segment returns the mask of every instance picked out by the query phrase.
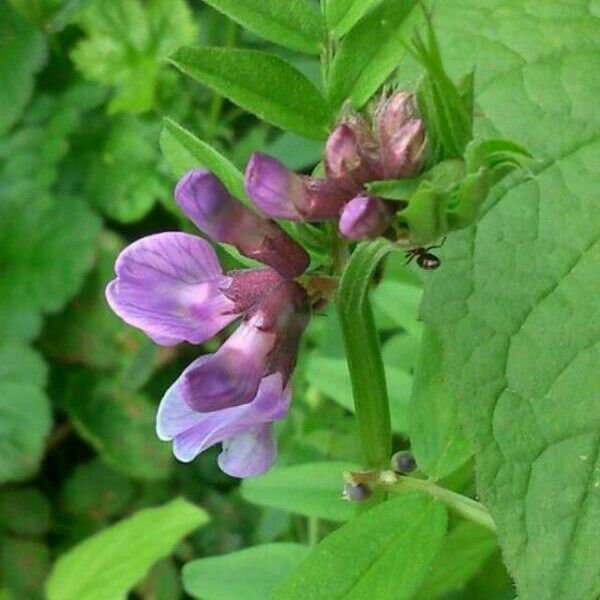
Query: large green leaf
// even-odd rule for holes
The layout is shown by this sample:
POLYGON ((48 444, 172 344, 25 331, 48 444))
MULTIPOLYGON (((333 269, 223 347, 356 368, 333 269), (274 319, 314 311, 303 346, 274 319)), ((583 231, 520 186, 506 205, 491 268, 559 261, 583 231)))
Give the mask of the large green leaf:
POLYGON ((384 2, 363 19, 343 40, 333 60, 331 70, 330 97, 332 105, 337 109, 349 98, 355 108, 359 108, 368 101, 395 68, 406 51, 403 42, 407 41, 414 27, 417 11, 413 9, 417 4, 416 0, 384 0, 384 2))
POLYGON ((177 499, 157 508, 145 509, 85 540, 58 559, 54 566, 47 584, 48 600, 113 600, 126 597, 127 593, 146 573, 156 561, 170 554, 181 538, 207 522, 208 518, 203 510, 181 499, 177 499))
POLYGON ((494 190, 476 227, 450 237, 441 252, 442 266, 427 283, 422 316, 439 332, 444 352, 444 375, 455 389, 463 422, 473 437, 476 454, 479 492, 497 524, 501 546, 521 600, 592 600, 600 596, 598 553, 600 549, 600 487, 597 480, 600 443, 600 411, 598 406, 600 333, 597 304, 600 293, 600 215, 596 196, 600 183, 600 115, 596 109, 600 84, 600 22, 597 4, 581 0, 533 5, 514 0, 465 1, 438 4, 435 14, 445 59, 454 75, 468 70, 476 61, 478 112, 487 118, 478 127, 524 143, 538 160, 532 178, 510 178, 494 190))
POLYGON ((5 342, 0 345, 0 482, 23 479, 34 474, 43 453, 45 440, 51 426, 51 412, 49 402, 43 390, 46 378, 46 367, 38 354, 29 348, 17 343, 5 342))
POLYGON ((336 521, 344 521, 350 519, 355 511, 353 506, 342 499, 343 477, 344 471, 356 469, 356 465, 334 462, 321 462, 319 463, 308 463, 275 469, 259 477, 244 480, 241 488, 242 496, 253 503, 283 509, 290 512, 336 521))
POLYGON ((442 347, 436 333, 429 329, 425 329, 422 341, 419 361, 416 369, 409 412, 410 416, 410 432, 411 448, 420 469, 430 477, 437 480, 450 474, 467 461, 472 454, 471 444, 458 423, 457 400, 452 390, 445 380, 442 371, 442 347))
POLYGON ((217 48, 183 47, 173 54, 170 61, 183 72, 197 79, 240 106, 272 124, 300 135, 322 139, 326 136, 331 116, 327 105, 320 93, 306 77, 288 63, 276 56, 261 51, 240 49, 217 48))
POLYGON ((0 133, 9 128, 19 117, 31 94, 33 87, 33 77, 36 71, 41 67, 45 57, 45 42, 42 34, 31 24, 12 9, 7 0, 0 0, 0 80, 2 84, 0 91, 0 133))
POLYGON ((136 113, 147 111, 153 107, 162 59, 166 58, 179 45, 193 43, 196 36, 196 28, 188 6, 184 0, 150 0, 146 5, 137 0, 123 0, 119 2, 105 2, 101 0, 94 0, 82 13, 79 21, 87 36, 74 49, 71 56, 76 65, 86 78, 115 88, 115 94, 109 105, 111 112, 124 111, 136 113))
POLYGON ((488 530, 474 523, 467 521, 461 521, 452 530, 446 538, 436 557, 432 568, 416 596, 416 600, 436 600, 451 592, 460 591, 465 585, 482 567, 497 547, 495 536, 488 530))
POLYGON ((291 576, 285 580, 272 596, 272 600, 362 600, 366 598, 373 600, 407 600, 413 597, 443 541, 447 518, 445 510, 438 502, 418 493, 412 493, 373 508, 347 524, 323 540, 291 576))
POLYGON ((286 543, 272 543, 248 548, 221 556, 204 558, 186 564, 183 570, 183 578, 185 590, 194 597, 204 600, 266 600, 275 588, 308 554, 309 548, 300 544, 286 543))
POLYGON ((320 14, 305 0, 245 0, 242 4, 237 0, 204 0, 204 2, 222 12, 246 28, 271 41, 286 47, 311 54, 319 54, 322 37, 322 28, 320 14))

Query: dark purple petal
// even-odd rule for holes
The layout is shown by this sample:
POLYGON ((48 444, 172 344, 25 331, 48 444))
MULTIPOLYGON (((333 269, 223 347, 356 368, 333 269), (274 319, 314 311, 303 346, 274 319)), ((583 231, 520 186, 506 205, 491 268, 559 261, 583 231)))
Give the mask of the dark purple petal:
POLYGON ((161 402, 157 416, 157 434, 160 439, 174 442, 174 454, 180 461, 189 462, 200 453, 215 444, 232 438, 270 422, 281 419, 287 414, 291 397, 290 385, 283 387, 282 378, 275 373, 263 379, 255 396, 251 403, 210 413, 199 413, 190 408, 181 393, 181 382, 187 372, 202 365, 211 356, 203 356, 192 363, 166 393, 161 402))
POLYGON ((261 329, 262 317, 258 315, 241 324, 236 331, 215 354, 198 366, 187 370, 181 381, 181 392, 185 400, 193 410, 204 413, 217 411, 251 402, 255 396, 261 381, 266 371, 267 358, 275 343, 275 334, 261 329))
POLYGON ((106 298, 113 311, 127 323, 141 329, 159 344, 172 345, 184 340, 193 343, 200 343, 210 338, 236 318, 233 303, 220 291, 220 287, 229 285, 230 279, 223 274, 215 253, 210 244, 198 237, 183 233, 170 232, 153 235, 140 239, 124 249, 117 259, 115 269, 117 276, 106 288, 106 298))
POLYGON ((306 176, 299 176, 273 157, 259 153, 253 153, 246 171, 246 192, 253 202, 265 215, 274 218, 283 218, 291 220, 317 221, 338 218, 340 208, 351 196, 335 182, 306 176))
POLYGON ((391 212, 386 205, 381 199, 363 195, 355 198, 348 203, 343 209, 339 223, 339 229, 343 236, 349 239, 357 240, 376 237, 382 234, 387 228, 390 222, 391 212))
POLYGON ((263 214, 271 218, 280 218, 292 220, 301 220, 302 216, 297 207, 302 207, 303 201, 303 186, 301 178, 276 159, 256 151, 251 157, 245 173, 245 189, 252 201, 263 214))
POLYGON ((189 218, 203 231, 217 241, 233 245, 244 255, 269 265, 287 277, 297 277, 309 266, 309 258, 305 251, 277 225, 253 212, 229 194, 227 190, 213 174, 204 170, 194 170, 184 176, 177 186, 175 194, 177 202, 189 218))
POLYGON ((276 443, 273 436, 272 425, 268 423, 242 433, 223 441, 223 449, 218 458, 218 463, 221 470, 230 476, 240 478, 255 477, 269 470, 275 461, 277 452, 276 443))

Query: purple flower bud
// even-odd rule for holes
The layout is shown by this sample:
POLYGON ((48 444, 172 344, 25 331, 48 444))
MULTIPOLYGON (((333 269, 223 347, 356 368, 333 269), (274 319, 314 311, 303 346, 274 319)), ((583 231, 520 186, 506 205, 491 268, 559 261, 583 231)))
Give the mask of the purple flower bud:
POLYGON ((388 227, 392 216, 392 212, 386 203, 381 199, 369 196, 363 195, 355 198, 348 202, 342 211, 339 223, 339 229, 343 236, 349 239, 357 240, 376 237, 382 234, 388 227))
POLYGON ((384 178, 401 178, 417 174, 422 167, 423 163, 426 144, 425 130, 422 120, 416 116, 414 97, 410 94, 405 92, 397 92, 390 97, 382 100, 376 111, 376 121, 382 157, 383 171, 384 178))
POLYGON ((348 194, 332 181, 297 175, 276 159, 261 153, 253 153, 246 170, 245 181, 247 194, 262 213, 272 218, 281 218, 300 221, 302 220, 315 221, 337 218, 340 209, 348 198, 348 194))
POLYGON ((354 115, 337 126, 328 138, 325 151, 325 168, 327 177, 334 179, 338 185, 355 194, 359 191, 366 182, 381 178, 378 168, 378 152, 376 143, 364 119, 358 115, 354 115))
POLYGON ((411 452, 406 450, 397 452, 391 458, 390 464, 393 471, 399 474, 405 474, 413 472, 417 467, 416 460, 411 452))
POLYGON ((244 255, 262 262, 272 267, 287 277, 294 277, 305 271, 309 263, 309 258, 305 251, 280 228, 273 222, 263 219, 232 197, 220 181, 211 173, 205 170, 194 170, 185 175, 178 184, 175 191, 176 200, 184 212, 198 228, 217 241, 233 245, 244 255))

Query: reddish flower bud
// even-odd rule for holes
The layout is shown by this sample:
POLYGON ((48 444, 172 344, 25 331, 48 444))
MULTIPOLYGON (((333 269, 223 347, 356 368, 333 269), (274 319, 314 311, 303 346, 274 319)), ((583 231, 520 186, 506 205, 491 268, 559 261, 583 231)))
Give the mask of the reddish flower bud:
POLYGON ((405 92, 397 92, 390 97, 381 101, 376 111, 376 126, 379 139, 384 178, 401 178, 417 174, 422 167, 426 143, 425 132, 422 120, 416 116, 416 110, 413 96, 405 92))
POLYGON ((351 200, 343 209, 339 223, 339 229, 343 236, 349 239, 357 240, 376 237, 382 234, 388 227, 393 213, 389 206, 381 199, 369 196, 363 195, 351 200))
POLYGON ((367 124, 363 118, 358 115, 353 115, 339 124, 330 135, 327 141, 325 152, 325 168, 327 177, 336 181, 337 185, 354 194, 358 193, 366 182, 380 178, 378 154, 376 143, 367 124))

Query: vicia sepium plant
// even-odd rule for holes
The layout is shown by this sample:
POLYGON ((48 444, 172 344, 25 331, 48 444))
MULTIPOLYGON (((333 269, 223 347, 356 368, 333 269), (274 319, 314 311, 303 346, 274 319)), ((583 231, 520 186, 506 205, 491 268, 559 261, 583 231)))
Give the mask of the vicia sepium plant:
POLYGON ((223 444, 218 465, 231 476, 248 477, 263 473, 273 465, 277 452, 271 424, 285 417, 291 402, 290 383, 301 338, 312 309, 320 309, 337 289, 336 279, 342 276, 337 296, 366 467, 385 468, 391 455, 389 412, 381 357, 368 302, 369 279, 380 259, 398 246, 423 269, 439 268, 440 260, 423 246, 474 222, 491 186, 519 165, 528 152, 507 140, 473 140, 473 76, 456 87, 445 73, 433 29, 428 24, 428 46, 417 35, 412 50, 426 70, 415 92, 388 87, 378 93, 363 112, 345 103, 325 143, 320 174, 296 174, 276 158, 257 151, 250 157, 245 174, 245 191, 254 206, 250 208, 234 197, 216 175, 199 166, 183 175, 174 192, 178 206, 208 239, 231 246, 263 266, 224 273, 210 244, 200 237, 172 231, 140 239, 123 250, 116 263, 117 278, 107 287, 107 301, 124 321, 142 330, 158 344, 203 343, 237 319, 241 324, 216 353, 198 357, 166 392, 157 415, 158 437, 172 441, 175 456, 186 463, 217 442, 223 444), (323 261, 311 260, 302 240, 311 229, 321 234, 323 261), (280 227, 274 220, 300 223, 306 230, 280 227), (353 247, 355 241, 380 239, 378 243, 353 247), (335 227, 323 230, 323 222, 331 222, 335 227))

